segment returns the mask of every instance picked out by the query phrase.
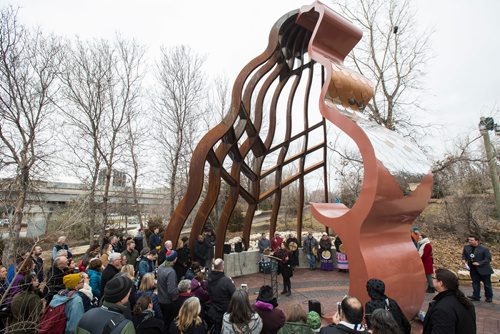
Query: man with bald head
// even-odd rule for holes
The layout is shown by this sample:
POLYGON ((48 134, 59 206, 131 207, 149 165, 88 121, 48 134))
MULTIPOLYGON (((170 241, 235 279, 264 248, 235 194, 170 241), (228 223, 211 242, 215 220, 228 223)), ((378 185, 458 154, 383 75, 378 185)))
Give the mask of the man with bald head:
POLYGON ((363 307, 360 301, 355 297, 350 296, 346 296, 340 304, 340 309, 333 317, 333 324, 326 326, 321 328, 320 334, 333 334, 356 333, 370 333, 365 330, 362 324, 364 312, 363 307))

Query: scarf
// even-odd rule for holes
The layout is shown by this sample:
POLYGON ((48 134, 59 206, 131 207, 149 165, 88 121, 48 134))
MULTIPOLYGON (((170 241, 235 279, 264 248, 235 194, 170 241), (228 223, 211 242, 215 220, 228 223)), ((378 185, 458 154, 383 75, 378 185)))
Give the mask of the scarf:
POLYGON ((424 238, 418 241, 419 246, 418 251, 420 257, 422 257, 424 251, 425 245, 429 244, 430 242, 428 238, 424 238))

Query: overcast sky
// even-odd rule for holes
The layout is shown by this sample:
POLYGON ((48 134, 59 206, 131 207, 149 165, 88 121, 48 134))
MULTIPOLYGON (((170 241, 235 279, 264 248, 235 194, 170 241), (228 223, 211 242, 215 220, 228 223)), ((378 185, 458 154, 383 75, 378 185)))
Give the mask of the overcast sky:
MULTIPOLYGON (((96 37, 112 38, 117 31, 127 37, 133 37, 148 47, 148 58, 154 59, 161 45, 171 46, 185 43, 207 57, 206 67, 208 72, 214 74, 225 73, 232 81, 246 63, 265 48, 270 27, 282 14, 311 2, 294 0, 282 1, 261 0, 245 1, 233 0, 213 1, 123 0, 87 0, 83 1, 65 0, 2 0, 2 4, 10 3, 21 7, 20 16, 21 22, 27 25, 38 25, 45 31, 71 37, 77 34, 83 38, 96 37)), ((436 145, 433 158, 439 158, 439 154, 458 137, 473 133, 477 127, 480 115, 491 115, 500 105, 500 75, 497 64, 500 58, 500 21, 497 16, 500 11, 500 1, 496 0, 433 0, 419 0, 414 2, 417 7, 419 25, 422 29, 431 28, 435 31, 431 38, 433 57, 426 66, 425 88, 421 102, 427 111, 417 116, 442 126, 427 139, 436 145)))

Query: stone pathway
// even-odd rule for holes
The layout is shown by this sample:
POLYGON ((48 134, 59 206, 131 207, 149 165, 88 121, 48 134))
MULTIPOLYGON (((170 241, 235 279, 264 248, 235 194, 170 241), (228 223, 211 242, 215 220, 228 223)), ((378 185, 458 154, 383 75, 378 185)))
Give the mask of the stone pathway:
MULTIPOLYGON (((324 317, 321 321, 325 326, 329 321, 328 317, 332 316, 336 310, 336 302, 341 300, 348 293, 349 283, 348 274, 335 271, 331 272, 319 271, 310 271, 306 269, 296 269, 292 278, 292 294, 290 297, 280 296, 278 300, 279 307, 286 311, 291 305, 298 303, 307 311, 308 309, 308 300, 315 299, 320 301, 324 317)), ((500 288, 496 287, 494 290, 494 296, 493 303, 475 302, 477 323, 477 334, 487 334, 500 333, 500 288)), ((245 282, 248 286, 251 300, 255 300, 257 296, 260 286, 267 284, 270 285, 270 275, 266 275, 258 273, 234 278, 235 285, 238 287, 245 282)), ((422 324, 417 321, 412 321, 412 333, 422 333, 422 324)), ((427 310, 428 304, 432 299, 435 294, 426 294, 422 309, 427 310)), ((471 294, 472 290, 470 283, 461 287, 462 291, 467 295, 471 294)), ((282 279, 279 275, 278 280, 281 288, 282 279)))

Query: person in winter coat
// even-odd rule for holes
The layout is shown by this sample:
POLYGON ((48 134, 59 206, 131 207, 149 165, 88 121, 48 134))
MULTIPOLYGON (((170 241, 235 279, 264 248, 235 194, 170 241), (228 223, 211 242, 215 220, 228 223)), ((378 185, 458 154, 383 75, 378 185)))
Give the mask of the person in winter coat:
POLYGON ((281 260, 278 263, 279 268, 279 272, 283 278, 283 290, 280 294, 286 294, 286 296, 291 296, 291 281, 290 279, 293 275, 293 269, 290 263, 290 257, 291 253, 289 251, 286 247, 286 243, 282 242, 279 249, 273 255, 281 260))
POLYGON ((207 332, 205 324, 200 316, 201 309, 200 300, 196 297, 191 297, 184 301, 177 317, 174 322, 172 322, 168 332, 171 334, 181 334, 185 333, 194 334, 204 334, 207 332))
POLYGON ((197 262, 193 262, 191 268, 193 272, 193 277, 191 280, 191 292, 193 296, 197 296, 202 304, 203 305, 211 300, 208 293, 208 283, 205 279, 205 269, 200 267, 197 262))
POLYGON ((68 259, 64 256, 60 256, 55 259, 53 266, 49 270, 47 274, 47 281, 46 286, 48 290, 48 293, 46 297, 47 302, 50 303, 54 295, 65 288, 65 286, 63 282, 63 278, 65 274, 65 272, 68 267, 68 259))
POLYGON ((312 334, 314 333, 311 327, 307 323, 307 314, 299 304, 295 304, 287 311, 288 315, 286 321, 283 326, 278 330, 277 334, 312 334))
POLYGON ((208 276, 208 291, 211 301, 208 306, 207 315, 207 322, 209 322, 209 327, 214 326, 214 334, 220 333, 222 326, 222 321, 224 313, 228 311, 229 303, 234 292, 236 290, 233 282, 230 278, 225 276, 224 271, 224 262, 220 257, 214 260, 214 267, 208 276))
POLYGON ((98 299, 93 297, 92 289, 89 284, 90 279, 87 273, 83 272, 80 273, 80 274, 84 281, 83 287, 78 290, 78 294, 79 293, 83 303, 84 308, 84 312, 87 312, 91 308, 97 306, 98 302, 98 299))
POLYGON ((71 274, 64 276, 63 281, 66 288, 55 295, 49 305, 50 307, 54 308, 64 303, 64 311, 66 319, 66 324, 65 333, 68 334, 74 333, 80 320, 85 312, 83 302, 78 290, 84 286, 84 280, 80 274, 71 274))
POLYGON ((92 295, 98 299, 102 298, 101 297, 101 288, 102 266, 102 262, 99 258, 94 258, 90 260, 89 264, 89 268, 87 271, 87 273, 89 277, 89 284, 92 290, 92 295))
POLYGON ((129 305, 131 311, 134 308, 136 300, 137 289, 136 286, 135 271, 133 265, 127 264, 121 268, 121 275, 124 275, 131 280, 132 284, 131 291, 129 298, 129 305))
POLYGON ((178 299, 178 293, 176 273, 173 267, 177 259, 177 252, 174 250, 170 250, 166 255, 166 260, 158 268, 158 275, 157 280, 159 303, 162 311, 165 328, 169 328, 170 324, 176 316, 176 310, 174 302, 178 299))
POLYGON ((113 247, 111 244, 107 243, 102 247, 101 251, 101 255, 100 259, 102 263, 104 269, 107 266, 109 262, 109 257, 112 252, 113 254, 113 247))
POLYGON ((35 270, 35 264, 31 258, 32 257, 28 257, 20 263, 20 267, 18 272, 15 276, 11 284, 12 284, 7 297, 5 300, 6 305, 10 305, 14 296, 22 291, 22 284, 24 277, 28 275, 35 270))
POLYGON ((191 280, 181 280, 177 286, 178 290, 178 297, 173 303, 173 310, 174 318, 178 316, 179 311, 184 301, 191 297, 192 297, 191 288, 191 280))
POLYGON ((365 304, 365 320, 369 328, 371 325, 371 316, 374 310, 379 309, 386 309, 391 313, 398 326, 403 334, 411 334, 411 326, 408 320, 407 320, 398 304, 394 299, 390 298, 385 295, 385 283, 381 280, 373 278, 366 282, 366 288, 371 300, 365 304))
POLYGON ((316 255, 314 254, 314 250, 318 248, 318 243, 316 239, 313 236, 311 232, 308 232, 308 236, 304 239, 303 244, 303 252, 307 254, 306 255, 308 260, 310 270, 315 270, 316 268, 316 255))
POLYGON ((262 327, 262 321, 258 313, 254 312, 250 304, 247 292, 243 289, 237 289, 232 295, 227 312, 223 315, 222 334, 237 334, 241 333, 252 334, 260 334, 262 327))
POLYGON ((277 332, 285 323, 286 317, 283 311, 278 308, 278 303, 273 291, 272 287, 268 285, 264 285, 259 289, 259 294, 253 307, 256 312, 258 313, 262 320, 263 326, 260 334, 273 334, 277 332))
POLYGON ((155 318, 162 320, 161 319, 163 318, 158 298, 158 295, 154 292, 156 288, 154 274, 148 273, 144 275, 141 281, 139 289, 136 296, 137 300, 142 297, 145 296, 151 299, 152 304, 155 318))
POLYGON ((133 321, 135 329, 135 334, 163 334, 164 322, 156 317, 156 313, 153 309, 153 302, 149 296, 143 295, 137 300, 133 310, 133 321))
POLYGON ((424 267, 425 273, 427 280, 427 288, 426 293, 434 293, 435 291, 433 285, 432 275, 434 271, 433 268, 433 262, 432 247, 429 240, 425 235, 421 234, 418 241, 418 252, 421 258, 424 267))
POLYGON ((209 268, 209 270, 211 265, 209 260, 210 256, 210 246, 208 242, 203 235, 199 235, 196 242, 195 241, 194 250, 194 260, 198 262, 203 267, 208 268, 209 268))
POLYGON ((184 240, 179 241, 178 247, 177 249, 178 259, 175 264, 174 268, 176 272, 178 281, 188 277, 185 277, 187 271, 190 265, 191 260, 190 257, 190 250, 188 246, 187 239, 188 238, 183 238, 184 240))
POLYGON ((14 333, 26 334, 31 333, 36 333, 37 329, 36 327, 44 307, 44 300, 42 300, 39 293, 37 293, 39 283, 38 282, 36 275, 32 274, 25 275, 20 283, 21 292, 17 294, 12 300, 11 307, 11 320, 9 323, 9 332, 14 333))
POLYGON ((446 269, 437 269, 433 279, 434 287, 438 293, 433 299, 424 318, 423 334, 476 334, 476 318, 474 306, 471 301, 467 299, 463 293, 459 288, 459 282, 457 276, 452 272, 446 269))
POLYGON ((109 262, 108 264, 103 271, 101 277, 101 291, 104 291, 104 289, 108 281, 112 279, 114 276, 120 272, 122 266, 121 261, 121 255, 118 253, 111 253, 109 256, 109 262))
POLYGON ((138 266, 138 281, 140 285, 140 283, 143 276, 148 273, 154 273, 155 269, 155 264, 157 257, 157 251, 153 249, 153 250, 147 249, 149 248, 144 248, 141 253, 141 254, 138 266))
POLYGON ((488 248, 480 244, 480 240, 477 236, 471 235, 468 238, 468 245, 464 246, 462 254, 462 261, 469 269, 472 282, 473 292, 472 296, 468 296, 469 299, 476 301, 480 301, 480 294, 481 282, 483 282, 485 299, 486 302, 491 303, 493 298, 493 292, 491 280, 491 276, 494 272, 491 266, 491 254, 488 248))
POLYGON ((155 228, 152 234, 150 235, 149 240, 149 246, 152 251, 153 249, 159 251, 161 247, 162 242, 159 233, 159 228, 155 228))

